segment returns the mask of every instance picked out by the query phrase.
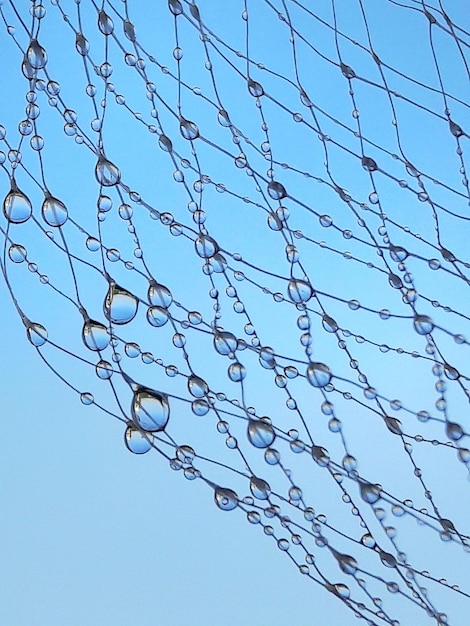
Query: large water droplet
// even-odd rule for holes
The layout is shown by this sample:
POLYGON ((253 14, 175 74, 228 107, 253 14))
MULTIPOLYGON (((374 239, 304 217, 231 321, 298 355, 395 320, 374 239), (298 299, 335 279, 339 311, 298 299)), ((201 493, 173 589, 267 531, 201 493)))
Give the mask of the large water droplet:
POLYGON ((148 291, 148 296, 149 302, 153 305, 159 306, 164 308, 168 308, 172 304, 173 298, 171 292, 167 287, 154 281, 153 280, 150 284, 148 291))
POLYGON ((27 335, 28 339, 34 347, 39 347, 45 344, 48 338, 48 334, 46 329, 43 325, 34 322, 30 322, 27 326, 27 335))
POLYGON ((187 385, 189 391, 192 396, 198 398, 202 398, 206 396, 209 392, 209 388, 206 382, 201 378, 195 375, 191 375, 188 379, 187 385))
POLYGON ((150 324, 155 327, 162 327, 167 323, 170 316, 167 309, 163 307, 159 306, 152 306, 147 309, 147 319, 150 324))
POLYGON ((453 441, 457 441, 461 439, 464 435, 464 431, 462 427, 459 423, 453 422, 447 422, 445 428, 446 435, 453 441))
POLYGON ((18 224, 26 222, 32 216, 32 205, 28 197, 14 184, 12 184, 12 188, 6 196, 3 202, 3 212, 6 219, 12 223, 18 224))
POLYGON ((36 39, 32 39, 26 53, 26 57, 29 64, 32 69, 36 70, 43 69, 47 63, 47 54, 44 48, 40 45, 36 39))
POLYGON ((99 322, 88 319, 84 324, 82 330, 82 340, 87 348, 94 351, 99 351, 103 350, 108 346, 110 339, 106 326, 99 322))
POLYGON ((268 185, 268 192, 271 198, 277 200, 281 200, 287 196, 287 192, 283 184, 279 182, 275 181, 271 181, 268 185))
POLYGON ((75 42, 77 52, 81 55, 86 57, 89 51, 89 42, 81 32, 77 32, 76 35, 76 44, 75 42))
POLYGON ((139 429, 132 425, 131 425, 126 428, 124 438, 125 444, 129 451, 135 454, 143 454, 148 452, 152 447, 153 435, 141 432, 139 429))
POLYGON ((225 488, 220 487, 216 487, 214 495, 215 503, 221 510, 228 511, 232 510, 236 508, 238 504, 238 496, 233 490, 225 488))
POLYGON ((291 279, 288 284, 288 295, 292 302, 297 304, 307 302, 311 298, 313 294, 313 290, 309 283, 305 281, 298 279, 291 279))
POLYGON ((191 140, 196 140, 199 136, 199 129, 197 125, 193 122, 182 117, 180 119, 180 132, 184 139, 191 140))
POLYGON ((211 258, 219 251, 219 247, 217 243, 213 238, 208 235, 200 235, 195 241, 195 248, 198 255, 202 258, 211 258))
POLYGON ((227 331, 217 331, 214 338, 213 342, 215 348, 218 353, 224 355, 228 355, 235 352, 237 348, 238 344, 236 337, 231 333, 227 331))
POLYGON ((98 15, 98 26, 100 31, 105 35, 111 35, 114 29, 114 25, 112 20, 110 16, 101 8, 98 15))
POLYGON ((312 457, 316 463, 322 467, 326 467, 330 461, 330 457, 328 451, 324 447, 318 446, 313 446, 311 451, 312 457))
POLYGON ((333 554, 337 560, 341 570, 347 574, 352 575, 356 574, 357 568, 357 562, 355 558, 349 555, 343 554, 333 550, 333 554))
POLYGON ((174 15, 179 15, 183 13, 183 8, 181 3, 180 0, 168 0, 168 4, 170 12, 174 15))
POLYGON ((247 435, 248 439, 253 446, 260 449, 267 448, 274 442, 276 436, 273 427, 265 421, 259 420, 249 420, 247 431, 247 435))
POLYGON ((103 309, 105 315, 108 320, 118 325, 130 322, 136 315, 138 307, 138 300, 133 294, 113 282, 111 282, 104 302, 103 309))
POLYGON ((64 203, 58 199, 50 195, 46 195, 45 199, 42 205, 42 216, 44 220, 49 226, 56 227, 62 226, 68 220, 68 210, 64 203))
POLYGON ((97 163, 95 169, 95 175, 97 180, 102 186, 106 187, 110 187, 116 185, 120 182, 121 176, 119 168, 110 161, 103 155, 100 155, 97 163))
POLYGON ((170 409, 167 396, 145 387, 139 387, 134 395, 131 407, 131 412, 133 420, 143 431, 156 432, 164 430, 169 419, 170 409))
POLYGON ((135 27, 129 20, 125 20, 123 24, 123 27, 124 33, 128 40, 132 42, 136 42, 136 36, 135 27))
POLYGON ((264 479, 252 476, 250 480, 250 490, 253 496, 258 499, 264 500, 268 499, 271 492, 271 489, 269 485, 264 479))
POLYGON ((250 78, 249 80, 248 78, 248 89, 250 94, 254 97, 260 97, 264 95, 264 90, 262 86, 259 82, 255 81, 250 78))
POLYGON ((312 386, 317 387, 325 387, 330 381, 332 377, 332 374, 329 368, 326 364, 317 362, 311 362, 308 366, 306 374, 309 382, 312 386))
POLYGON ((360 494, 363 500, 369 504, 373 504, 379 500, 381 496, 381 489, 379 485, 366 482, 360 482, 359 485, 360 490, 360 494))
POLYGON ((414 328, 417 333, 421 335, 425 335, 431 333, 434 327, 434 324, 432 320, 429 316, 425 315, 416 315, 413 322, 414 328))

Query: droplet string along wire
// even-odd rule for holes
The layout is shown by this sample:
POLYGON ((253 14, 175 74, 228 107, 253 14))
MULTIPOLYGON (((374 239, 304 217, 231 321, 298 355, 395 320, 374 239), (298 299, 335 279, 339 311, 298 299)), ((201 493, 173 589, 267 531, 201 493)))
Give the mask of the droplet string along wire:
POLYGON ((301 574, 367 624, 450 623, 457 602, 469 601, 469 590, 450 556, 428 567, 421 562, 433 553, 468 555, 470 540, 464 505, 470 462, 468 411, 468 273, 469 185, 466 174, 470 31, 438 2, 381 0, 380 14, 365 2, 329 1, 314 9, 298 0, 241 1, 220 15, 209 2, 168 1, 167 5, 144 10, 133 3, 85 0, 19 3, 10 0, 0 5, 3 65, 10 71, 11 109, 2 103, 0 137, 3 198, 1 271, 28 338, 42 361, 88 408, 122 421, 126 448, 137 455, 156 451, 160 461, 190 480, 203 481, 219 510, 242 514, 284 553, 301 574), (405 21, 410 36, 396 55, 391 43, 405 21), (159 37, 151 36, 147 25, 159 21, 159 37), (449 484, 462 501, 449 496, 449 484))

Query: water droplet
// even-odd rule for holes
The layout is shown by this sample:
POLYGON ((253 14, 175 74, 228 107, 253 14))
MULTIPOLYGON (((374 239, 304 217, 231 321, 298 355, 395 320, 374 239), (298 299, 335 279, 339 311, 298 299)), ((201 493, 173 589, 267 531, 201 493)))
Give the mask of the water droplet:
POLYGON ((236 508, 238 504, 238 496, 233 490, 225 488, 220 487, 216 487, 214 495, 215 503, 221 510, 228 511, 232 510, 236 508))
POLYGON ((313 290, 309 283, 305 281, 298 279, 291 279, 288 284, 288 295, 291 301, 297 304, 307 302, 311 298, 313 294, 313 290))
POLYGON ((386 425, 390 432, 397 435, 402 435, 401 421, 393 417, 387 416, 384 419, 386 425))
POLYGON ((172 304, 173 298, 171 292, 167 287, 154 281, 151 281, 148 291, 148 297, 149 301, 152 305, 156 305, 164 308, 168 308, 172 304))
POLYGON ((168 4, 170 12, 175 16, 179 15, 183 13, 183 8, 181 3, 180 0, 168 0, 168 4))
POLYGON ((84 324, 82 330, 82 340, 87 348, 94 351, 99 351, 103 350, 108 346, 110 339, 106 326, 99 322, 88 319, 84 324))
POLYGON ((251 444, 257 448, 268 448, 275 441, 275 433, 271 424, 261 420, 252 420, 250 419, 248 424, 247 433, 247 437, 251 444))
POLYGON ((360 494, 363 500, 369 504, 373 504, 378 501, 381 497, 381 488, 379 485, 366 482, 360 482, 359 485, 360 490, 360 494))
POLYGON ((231 364, 228 369, 228 377, 234 382, 240 382, 245 379, 246 375, 246 369, 241 363, 237 362, 231 364))
POLYGON ((167 396, 145 387, 140 387, 135 391, 131 407, 131 412, 133 420, 139 427, 145 431, 154 432, 162 431, 166 427, 170 413, 170 409, 167 396))
POLYGON ((112 34, 114 30, 114 25, 112 20, 110 16, 102 9, 98 12, 98 25, 99 29, 103 34, 107 36, 112 34))
POLYGON ((328 451, 324 447, 318 446, 313 446, 311 451, 312 457, 316 463, 322 467, 326 467, 330 461, 330 457, 328 451))
POLYGON ((308 366, 306 374, 309 382, 312 386, 317 387, 325 387, 331 380, 332 374, 329 368, 326 364, 317 362, 311 362, 308 366))
POLYGON ((339 553, 333 550, 333 555, 337 560, 341 570, 349 575, 354 575, 357 570, 357 562, 355 558, 349 555, 339 553))
POLYGON ((343 63, 341 63, 340 66, 341 71, 344 77, 349 78, 347 79, 352 79, 356 77, 356 73, 355 72, 350 66, 343 63))
POLYGON ((147 314, 146 314, 149 324, 155 327, 162 327, 167 323, 170 316, 168 311, 166 308, 159 306, 152 306, 147 309, 147 314))
POLYGON ((387 567, 392 568, 396 567, 397 563, 395 557, 391 554, 380 550, 379 553, 380 559, 383 564, 387 567))
POLYGON ((134 42, 136 41, 136 36, 135 27, 129 20, 125 20, 123 24, 123 27, 124 33, 126 37, 129 41, 134 42))
POLYGON ((235 352, 237 348, 238 344, 236 337, 232 333, 225 331, 216 331, 213 342, 215 350, 220 354, 224 355, 228 355, 235 352))
POLYGON ((250 490, 253 496, 258 499, 265 500, 269 498, 271 491, 271 489, 269 485, 264 479, 252 476, 250 480, 250 490))
POLYGON ((230 127, 231 125, 230 119, 228 114, 226 110, 222 109, 219 109, 217 116, 218 123, 225 127, 230 127))
POLYGON ((430 317, 426 315, 416 315, 413 322, 414 328, 417 333, 421 335, 425 335, 431 333, 434 327, 434 323, 430 317))
POLYGON ((46 66, 47 62, 47 54, 44 48, 40 45, 36 39, 32 39, 28 48, 26 52, 26 57, 29 64, 34 70, 38 70, 42 69, 46 66))
POLYGON ((192 396, 198 398, 202 398, 206 396, 209 392, 209 387, 206 382, 200 377, 195 375, 191 375, 188 379, 187 385, 189 391, 192 396))
POLYGON ((76 48, 78 53, 83 56, 87 56, 87 55, 89 51, 89 42, 81 32, 77 32, 76 35, 76 48))
POLYGON ((129 425, 125 432, 124 438, 125 444, 129 451, 135 454, 143 454, 149 451, 152 447, 153 439, 153 435, 146 433, 144 433, 133 425, 129 425))
POLYGON ((219 247, 217 243, 213 238, 208 235, 200 235, 195 241, 195 245, 196 253, 202 258, 211 258, 219 251, 219 247))
POLYGON ((133 294, 113 282, 111 282, 104 302, 103 309, 105 315, 108 320, 118 325, 125 324, 131 321, 136 316, 138 307, 138 300, 133 294))
POLYGON ((68 212, 67 208, 63 202, 47 193, 42 206, 42 217, 47 224, 52 227, 60 227, 68 220, 68 212))
POLYGON ((28 197, 20 190, 13 181, 11 189, 3 201, 3 212, 6 219, 11 223, 20 224, 25 222, 32 216, 32 205, 28 197))
POLYGON ((361 161, 363 168, 367 171, 372 172, 377 170, 378 168, 377 163, 372 158, 364 156, 361 161))
POLYGON ((119 168, 110 161, 103 155, 100 155, 97 163, 95 169, 95 175, 98 183, 105 187, 110 187, 119 184, 121 177, 120 173, 119 168))
POLYGON ((322 325, 325 330, 330 333, 334 333, 338 330, 338 326, 335 320, 329 316, 330 315, 324 314, 322 320, 322 325))
POLYGON ((48 334, 46 329, 43 325, 34 322, 30 322, 27 326, 27 335, 28 339, 34 347, 39 347, 45 344, 48 338, 48 334))
POLYGON ((105 380, 109 379, 114 374, 112 364, 105 360, 100 360, 97 364, 95 370, 97 375, 100 379, 105 380))
POLYGON ((27 257, 27 250, 23 245, 19 244, 12 244, 9 249, 8 253, 11 260, 15 263, 20 263, 25 261, 27 257))
POLYGON ((454 441, 459 441, 464 435, 464 431, 461 425, 455 422, 446 422, 445 431, 448 438, 454 441))
POLYGON ((264 95, 264 90, 262 86, 259 82, 255 81, 250 78, 249 80, 248 78, 248 89, 250 94, 254 97, 260 97, 264 95))
POLYGON ((194 140, 198 138, 200 133, 197 125, 193 122, 182 117, 180 119, 180 132, 184 139, 190 140, 194 140))
POLYGON ((275 181, 271 181, 268 185, 268 192, 271 198, 275 200, 280 200, 284 198, 288 195, 284 185, 279 182, 275 181))

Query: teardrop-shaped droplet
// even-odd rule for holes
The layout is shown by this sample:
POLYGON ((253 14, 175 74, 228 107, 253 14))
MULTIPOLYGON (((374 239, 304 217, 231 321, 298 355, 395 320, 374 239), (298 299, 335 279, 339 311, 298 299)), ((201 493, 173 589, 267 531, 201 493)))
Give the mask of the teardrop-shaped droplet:
POLYGON ((390 286, 396 289, 400 289, 404 286, 403 285, 401 278, 397 275, 391 272, 390 271, 388 279, 390 286))
POLYGON ((321 388, 326 386, 330 381, 332 377, 332 374, 329 368, 326 364, 318 362, 311 362, 308 366, 306 374, 309 382, 312 386, 321 388))
POLYGON ((36 39, 32 39, 26 53, 26 57, 30 65, 34 70, 38 70, 42 69, 46 66, 47 62, 47 54, 44 48, 40 45, 36 39))
POLYGON ((180 0, 168 0, 168 4, 170 12, 174 15, 179 15, 183 13, 183 8, 181 3, 180 0))
POLYGON ((273 427, 267 422, 260 420, 249 420, 247 431, 247 435, 248 439, 252 445, 259 449, 268 448, 274 441, 276 436, 273 427))
POLYGON ((228 355, 235 352, 237 348, 238 344, 236 337, 232 333, 225 331, 218 331, 215 335, 213 343, 215 348, 218 353, 224 355, 228 355))
POLYGON ((318 446, 312 446, 311 454, 313 459, 316 463, 322 467, 326 467, 330 461, 330 457, 328 451, 324 447, 318 446))
POLYGON ((271 181, 268 185, 268 192, 271 198, 276 200, 280 200, 287 197, 287 192, 283 184, 279 182, 275 181, 271 181))
POLYGON ((110 339, 106 326, 99 322, 89 319, 84 324, 82 330, 82 340, 87 348, 93 351, 99 351, 103 350, 108 346, 110 339))
POLYGON ((387 567, 392 568, 396 567, 397 563, 395 557, 391 554, 380 550, 379 553, 380 559, 383 564, 387 567))
POLYGON ((135 454, 143 454, 148 452, 152 447, 153 435, 141 432, 139 429, 132 425, 129 425, 126 430, 124 437, 125 445, 129 451, 135 454))
POLYGON ((414 328, 417 333, 421 335, 425 335, 431 333, 434 327, 434 324, 432 320, 429 316, 425 315, 416 315, 413 322, 414 328))
POLYGON ((190 394, 194 397, 198 398, 202 398, 206 396, 209 392, 209 387, 206 382, 201 377, 194 375, 189 376, 187 384, 190 394))
POLYGON ((123 24, 123 27, 124 33, 128 40, 132 42, 136 42, 136 36, 135 27, 129 20, 125 20, 123 24))
POLYGON ((30 322, 27 326, 27 335, 28 339, 34 347, 39 347, 45 344, 48 338, 48 334, 46 329, 43 325, 34 322, 30 322))
POLYGON ((220 487, 216 487, 214 495, 215 503, 221 510, 228 511, 232 510, 236 508, 238 504, 238 497, 234 490, 220 487))
POLYGON ((446 422, 445 431, 448 438, 454 441, 459 441, 464 435, 464 431, 461 425, 455 422, 446 422))
POLYGON ((170 317, 167 309, 163 307, 159 306, 152 306, 147 309, 146 316, 149 324, 155 327, 161 327, 165 325, 168 321, 170 317))
POLYGON ((400 246, 398 246, 390 245, 390 256, 394 262, 403 262, 408 256, 408 251, 404 248, 400 246))
POLYGON ((172 152, 173 148, 173 146, 171 140, 166 135, 162 134, 161 134, 158 141, 161 149, 167 152, 172 152))
POLYGON ((21 263, 25 261, 27 257, 27 250, 23 245, 19 244, 12 244, 8 251, 9 257, 13 263, 21 263))
POLYGON ((201 234, 195 241, 195 248, 198 255, 202 258, 211 258, 219 251, 219 247, 217 243, 213 238, 208 235, 201 234))
POLYGON ((346 554, 342 554, 334 550, 333 553, 338 562, 339 565, 342 571, 350 575, 354 575, 357 570, 357 562, 355 558, 351 556, 346 554))
POLYGON ((352 79, 356 77, 356 73, 355 72, 350 66, 343 63, 341 63, 340 66, 341 71, 343 75, 344 76, 349 79, 352 79))
POLYGON ((390 432, 397 435, 401 435, 402 433, 401 422, 396 418, 388 416, 387 415, 384 419, 386 425, 390 432))
POLYGON ((11 223, 20 224, 25 222, 32 216, 32 205, 28 197, 14 185, 13 185, 3 202, 3 212, 6 219, 11 223))
POLYGON ((98 15, 98 26, 100 31, 105 35, 111 35, 114 29, 114 25, 112 20, 110 16, 101 8, 98 15))
POLYGON ((64 203, 58 199, 50 195, 47 194, 42 205, 42 216, 45 222, 52 227, 60 227, 68 220, 68 210, 64 203))
POLYGON ((191 140, 196 140, 199 136, 199 130, 197 125, 193 122, 182 117, 180 119, 180 132, 184 139, 191 140))
POLYGON ((250 78, 248 81, 248 89, 250 94, 254 97, 260 97, 264 95, 264 90, 262 86, 259 82, 255 81, 250 78))
POLYGON ((81 32, 77 32, 76 35, 76 48, 78 53, 83 56, 87 56, 87 55, 89 51, 89 42, 81 32))
POLYGON ((95 175, 98 183, 105 187, 110 187, 119 184, 121 177, 120 171, 118 167, 110 161, 103 155, 100 155, 97 163, 95 169, 95 175))
POLYGON ((149 302, 153 305, 159 306, 164 308, 168 308, 172 304, 173 298, 171 292, 167 287, 154 281, 153 280, 150 284, 148 291, 148 296, 149 302))
POLYGON ((346 599, 350 597, 350 591, 349 587, 342 583, 338 583, 334 584, 327 583, 325 586, 327 590, 333 593, 337 596, 341 598, 346 599))
POLYGON ((105 315, 108 320, 118 325, 125 324, 131 321, 136 315, 138 307, 138 300, 133 294, 114 283, 110 283, 108 291, 104 302, 103 309, 105 315))
POLYGON ((378 168, 377 164, 374 159, 364 156, 361 161, 363 168, 367 171, 372 172, 377 170, 378 168))
POLYGON ((242 363, 237 362, 231 364, 228 368, 228 377, 234 382, 240 382, 244 380, 246 376, 246 369, 242 363))
POLYGON ((325 330, 330 333, 335 333, 338 329, 338 325, 334 319, 328 315, 324 313, 322 320, 322 325, 325 330))
POLYGON ((360 490, 360 494, 363 500, 368 503, 373 504, 378 501, 381 497, 381 489, 379 485, 366 482, 360 482, 359 485, 360 490))
POLYGON ((145 387, 139 387, 134 395, 131 407, 131 413, 134 421, 142 430, 150 432, 156 432, 164 430, 168 422, 170 413, 170 409, 167 396, 145 387))
POLYGON ((103 380, 108 380, 112 376, 114 372, 113 367, 107 360, 101 359, 97 364, 95 368, 96 375, 103 380))
POLYGON ((271 492, 271 489, 269 485, 264 479, 252 476, 250 480, 250 490, 253 496, 258 499, 264 500, 268 499, 271 492))

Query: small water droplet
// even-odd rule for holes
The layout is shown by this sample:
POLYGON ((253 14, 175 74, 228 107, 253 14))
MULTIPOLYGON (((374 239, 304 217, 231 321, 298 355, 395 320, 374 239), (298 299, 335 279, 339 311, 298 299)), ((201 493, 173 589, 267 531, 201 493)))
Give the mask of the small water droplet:
POLYGON ((131 413, 134 421, 142 430, 150 432, 156 432, 164 430, 168 422, 170 413, 170 409, 167 396, 145 387, 138 387, 134 394, 131 406, 131 413))
POLYGON ((27 250, 23 245, 19 244, 12 244, 8 251, 9 257, 13 263, 21 263, 25 261, 27 257, 27 250))

